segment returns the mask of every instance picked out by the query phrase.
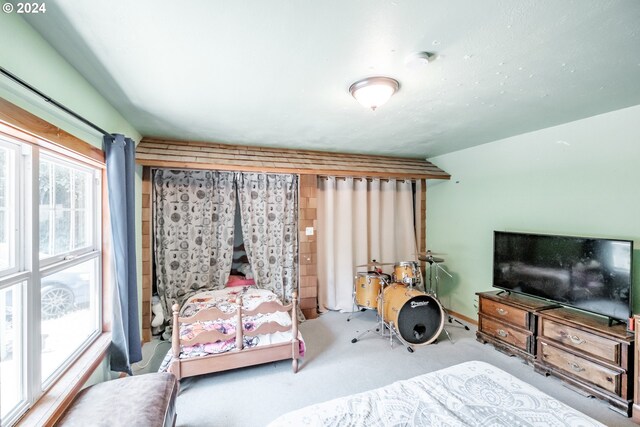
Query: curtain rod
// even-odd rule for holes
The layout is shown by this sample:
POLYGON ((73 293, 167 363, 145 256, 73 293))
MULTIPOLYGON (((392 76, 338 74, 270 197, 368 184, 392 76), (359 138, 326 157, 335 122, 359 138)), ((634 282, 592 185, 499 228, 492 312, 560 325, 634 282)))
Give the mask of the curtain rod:
POLYGON ((102 134, 108 136, 112 135, 90 121, 71 110, 62 104, 51 98, 42 92, 18 77, 4 68, 0 66, 0 72, 13 81, 25 88, 41 97, 45 101, 50 103, 81 122, 102 134))
POLYGON ((348 178, 353 178, 354 180, 358 179, 359 180, 366 180, 369 182, 374 181, 372 180, 377 179, 384 182, 388 182, 389 180, 394 179, 397 181, 402 181, 407 182, 405 181, 415 182, 416 180, 417 179, 409 178, 392 178, 394 177, 389 178, 367 177, 354 177, 338 176, 334 176, 318 175, 319 179, 323 179, 325 180, 331 177, 335 178, 337 180, 345 180, 348 178))

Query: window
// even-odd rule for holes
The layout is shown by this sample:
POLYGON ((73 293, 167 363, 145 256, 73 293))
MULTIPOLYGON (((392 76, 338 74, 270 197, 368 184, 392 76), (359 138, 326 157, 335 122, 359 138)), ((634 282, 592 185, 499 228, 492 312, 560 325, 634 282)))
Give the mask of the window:
POLYGON ((16 175, 17 146, 13 144, 3 143, 0 139, 0 271, 14 270, 16 265, 16 256, 17 240, 15 235, 17 214, 16 197, 18 189, 17 186, 17 181, 9 179, 16 175))
POLYGON ((101 228, 101 172, 99 168, 42 148, 0 136, 0 316, 0 392, 0 425, 10 425, 35 402, 72 362, 101 333, 102 282, 101 228))
POLYGON ((64 254, 92 246, 92 220, 90 207, 92 190, 91 182, 92 176, 91 170, 85 170, 60 162, 48 156, 42 156, 40 163, 39 174, 40 234, 39 238, 40 246, 40 259, 44 258, 64 254))
POLYGON ((0 308, 3 318, 0 324, 0 418, 3 422, 10 414, 26 402, 25 387, 25 372, 23 362, 24 357, 22 341, 23 333, 23 317, 22 306, 25 284, 22 282, 0 289, 0 308))

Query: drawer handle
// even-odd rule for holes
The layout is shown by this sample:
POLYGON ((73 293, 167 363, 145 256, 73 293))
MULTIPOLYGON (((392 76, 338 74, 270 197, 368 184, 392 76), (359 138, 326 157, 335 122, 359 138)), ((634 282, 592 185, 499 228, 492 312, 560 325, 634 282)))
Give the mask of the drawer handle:
POLYGON ((497 329, 497 334, 501 337, 506 338, 508 335, 509 334, 505 331, 501 329, 499 329, 498 331, 497 329))
POLYGON ((502 308, 496 308, 496 310, 498 313, 498 314, 502 315, 506 315, 508 312, 502 308))
POLYGON ((570 335, 569 336, 569 337, 573 344, 579 345, 585 342, 585 341, 578 336, 570 335))
POLYGON ((571 369, 576 372, 580 372, 585 371, 585 369, 580 367, 579 365, 574 362, 570 362, 568 363, 571 369))

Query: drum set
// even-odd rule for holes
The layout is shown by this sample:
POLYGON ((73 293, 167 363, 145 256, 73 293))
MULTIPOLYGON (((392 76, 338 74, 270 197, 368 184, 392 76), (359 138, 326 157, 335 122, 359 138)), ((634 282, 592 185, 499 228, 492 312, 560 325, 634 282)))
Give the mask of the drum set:
MULTIPOLYGON (((451 277, 440 265, 445 259, 435 257, 431 251, 418 254, 418 259, 429 263, 429 275, 428 286, 423 281, 422 271, 417 261, 403 261, 392 263, 377 262, 373 260, 369 263, 355 266, 355 270, 366 269, 366 271, 356 271, 354 280, 353 299, 354 308, 365 310, 376 310, 379 323, 375 331, 383 337, 388 337, 392 347, 394 335, 412 353, 415 346, 421 346, 436 342, 443 329, 450 341, 451 337, 444 327, 446 317, 453 321, 437 298, 437 291, 439 279, 438 270, 443 271, 451 277), (382 267, 393 265, 393 274, 382 273, 382 267), (385 331, 389 331, 388 336, 385 331)), ((362 337, 373 330, 369 329, 353 339, 352 343, 356 342, 362 337)), ((459 322, 467 331, 468 327, 459 322)))

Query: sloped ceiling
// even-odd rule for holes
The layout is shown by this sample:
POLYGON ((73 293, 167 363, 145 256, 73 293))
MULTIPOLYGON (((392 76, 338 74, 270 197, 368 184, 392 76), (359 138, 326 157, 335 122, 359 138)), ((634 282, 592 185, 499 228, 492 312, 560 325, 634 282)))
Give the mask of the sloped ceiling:
POLYGON ((106 97, 143 136, 249 145, 402 156, 429 157, 630 106, 640 104, 640 0, 484 0, 300 1, 118 0, 105 1, 47 0, 47 13, 27 17, 28 22, 106 97), (352 82, 375 74, 399 79, 401 89, 388 103, 374 112, 364 109, 347 92, 352 82), (427 67, 412 70, 404 65, 405 56, 417 51, 429 51, 437 56, 427 67))

